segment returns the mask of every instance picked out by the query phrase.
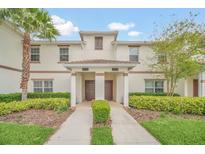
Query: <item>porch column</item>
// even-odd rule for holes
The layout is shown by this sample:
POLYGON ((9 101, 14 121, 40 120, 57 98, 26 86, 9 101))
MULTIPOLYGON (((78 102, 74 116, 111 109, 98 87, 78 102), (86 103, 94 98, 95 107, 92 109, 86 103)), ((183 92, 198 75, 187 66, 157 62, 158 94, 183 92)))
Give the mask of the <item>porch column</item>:
POLYGON ((184 81, 184 96, 188 96, 188 80, 186 78, 184 81))
POLYGON ((104 83, 105 85, 105 80, 104 73, 95 73, 95 100, 103 100, 105 99, 104 95, 105 87, 104 83))
POLYGON ((198 93, 200 97, 204 97, 205 95, 205 72, 201 72, 200 74, 199 72, 199 78, 198 83, 199 81, 198 86, 199 84, 198 89, 198 93))
POLYGON ((126 107, 130 106, 129 105, 129 84, 128 77, 128 73, 125 73, 123 74, 124 76, 123 86, 124 84, 123 88, 124 86, 123 97, 123 105, 126 107))
POLYGON ((77 74, 73 73, 71 75, 71 107, 75 107, 76 105, 76 75, 77 74))

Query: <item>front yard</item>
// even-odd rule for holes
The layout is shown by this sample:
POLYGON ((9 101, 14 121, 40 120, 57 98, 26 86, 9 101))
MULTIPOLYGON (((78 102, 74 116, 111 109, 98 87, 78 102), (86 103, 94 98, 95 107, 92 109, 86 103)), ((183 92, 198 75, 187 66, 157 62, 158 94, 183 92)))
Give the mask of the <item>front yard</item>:
MULTIPOLYGON (((51 96, 47 94, 40 94, 46 98, 30 99, 23 101, 16 101, 12 98, 12 102, 7 101, 3 102, 0 102, 0 144, 5 144, 7 145, 12 144, 19 145, 17 144, 31 145, 35 145, 44 144, 48 139, 55 131, 67 118, 73 111, 69 107, 69 102, 67 98, 50 98, 51 96)), ((9 97, 5 97, 7 95, 1 95, 4 97, 8 100, 7 98, 11 98, 9 95, 9 97)), ((57 93, 60 97, 61 93, 57 93)), ((54 97, 57 94, 53 93, 54 97)))
POLYGON ((10 144, 15 145, 34 145, 43 144, 54 131, 54 129, 52 128, 45 127, 34 125, 24 125, 12 123, 5 123, 0 122, 0 144, 2 145, 6 145, 10 144))
POLYGON ((144 127, 156 138, 163 144, 170 145, 176 144, 183 145, 204 145, 205 143, 205 121, 193 119, 186 119, 174 116, 164 116, 166 117, 161 117, 150 121, 146 121, 141 123, 143 127, 144 127))
POLYGON ((175 98, 165 97, 151 97, 133 97, 131 100, 131 108, 127 109, 127 112, 146 129, 151 134, 162 144, 169 145, 205 145, 205 115, 204 117, 205 109, 205 98, 197 98, 179 97, 175 98))

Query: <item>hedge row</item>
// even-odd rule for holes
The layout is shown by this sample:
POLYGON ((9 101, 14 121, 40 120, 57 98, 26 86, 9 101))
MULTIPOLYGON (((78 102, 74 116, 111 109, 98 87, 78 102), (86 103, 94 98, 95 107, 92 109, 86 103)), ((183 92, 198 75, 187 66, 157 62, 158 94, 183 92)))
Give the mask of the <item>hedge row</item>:
MULTIPOLYGON (((128 96, 167 96, 167 93, 154 93, 140 92, 133 92, 128 94, 130 95, 128 96)), ((180 95, 176 93, 172 96, 180 96, 180 95)))
POLYGON ((29 99, 25 101, 16 101, 8 103, 0 103, 0 116, 2 115, 6 115, 11 113, 16 112, 22 111, 30 109, 39 109, 54 110, 59 112, 67 110, 69 106, 69 102, 68 99, 62 98, 45 98, 43 99, 29 99))
POLYGON ((163 96, 159 97, 151 96, 130 96, 129 99, 129 105, 132 107, 139 109, 144 109, 156 111, 161 111, 177 113, 181 113, 200 114, 205 114, 205 98, 201 97, 171 97, 163 96))
POLYGON ((110 115, 110 106, 108 102, 109 101, 103 100, 95 100, 92 105, 93 117, 94 122, 97 123, 104 123, 109 119, 110 115))
MULTIPOLYGON (((28 98, 70 98, 70 93, 66 92, 48 92, 44 93, 28 93, 28 98)), ((21 93, 12 93, 10 94, 0 94, 0 102, 5 102, 20 101, 21 99, 21 93)))

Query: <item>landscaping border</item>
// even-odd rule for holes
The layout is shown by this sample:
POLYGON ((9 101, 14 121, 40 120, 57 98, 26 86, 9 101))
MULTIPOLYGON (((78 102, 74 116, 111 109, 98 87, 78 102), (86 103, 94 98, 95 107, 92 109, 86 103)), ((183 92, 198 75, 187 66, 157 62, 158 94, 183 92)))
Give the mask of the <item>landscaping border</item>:
POLYGON ((93 121, 93 127, 91 130, 91 144, 96 145, 113 145, 114 143, 112 133, 111 123, 110 116, 110 106, 108 101, 104 100, 96 100, 92 102, 93 121))

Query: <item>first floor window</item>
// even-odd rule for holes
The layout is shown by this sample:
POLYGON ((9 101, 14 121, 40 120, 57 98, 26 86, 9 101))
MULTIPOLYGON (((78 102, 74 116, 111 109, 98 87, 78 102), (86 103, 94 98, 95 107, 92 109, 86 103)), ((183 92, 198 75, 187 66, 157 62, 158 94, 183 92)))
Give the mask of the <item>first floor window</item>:
POLYGON ((33 83, 34 90, 32 91, 37 92, 53 92, 53 81, 51 80, 34 80, 33 83))
POLYGON ((164 92, 164 81, 162 80, 145 80, 145 92, 156 93, 160 93, 164 92))

